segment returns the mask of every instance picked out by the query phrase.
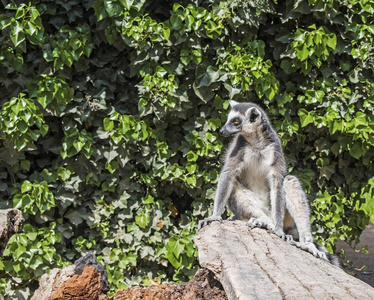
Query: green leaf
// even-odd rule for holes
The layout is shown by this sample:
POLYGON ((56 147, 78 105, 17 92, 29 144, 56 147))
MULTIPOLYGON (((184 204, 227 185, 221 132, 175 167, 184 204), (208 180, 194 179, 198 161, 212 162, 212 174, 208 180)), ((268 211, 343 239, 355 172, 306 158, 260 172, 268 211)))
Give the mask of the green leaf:
POLYGON ((178 15, 172 15, 170 18, 170 23, 171 21, 172 28, 176 29, 180 27, 183 21, 182 17, 178 15))
POLYGON ((153 204, 154 202, 154 198, 150 195, 148 195, 142 199, 143 203, 146 204, 153 204))
POLYGON ((219 73, 214 67, 210 66, 208 66, 205 70, 205 66, 199 65, 196 69, 196 85, 198 88, 201 87, 205 87, 209 86, 219 78, 219 73))
POLYGON ((117 161, 112 161, 110 162, 106 162, 105 167, 112 175, 118 168, 119 170, 119 165, 117 161))
POLYGON ((28 131, 28 127, 27 123, 23 120, 19 120, 21 121, 17 122, 17 129, 23 133, 26 133, 28 131))
POLYGON ((148 218, 150 217, 144 214, 143 214, 139 216, 135 216, 135 221, 137 225, 141 228, 146 228, 149 223, 150 219, 148 218))
POLYGON ((337 131, 342 132, 343 132, 344 126, 344 122, 340 120, 336 121, 335 121, 331 124, 334 124, 330 127, 330 131, 332 135, 333 134, 337 132, 337 131))
POLYGON ((309 56, 309 51, 307 47, 306 43, 304 43, 301 49, 296 49, 296 57, 301 61, 302 61, 306 60, 309 56))
POLYGON ((357 159, 359 159, 364 153, 364 149, 363 151, 362 146, 359 142, 355 142, 351 148, 350 147, 349 153, 351 156, 357 159))
POLYGON ((24 181, 21 188, 21 192, 24 193, 28 192, 29 191, 33 188, 33 186, 30 182, 26 180, 27 181, 24 181))
POLYGON ((332 33, 331 35, 330 33, 328 40, 327 39, 327 44, 330 48, 335 50, 337 42, 337 40, 336 35, 332 33))
POLYGON ((309 112, 305 109, 301 109, 298 111, 299 119, 300 117, 300 122, 302 127, 306 127, 309 124, 314 122, 314 112, 309 112))
POLYGON ((0 30, 4 30, 6 28, 11 25, 11 18, 4 14, 1 14, 0 17, 0 30))
POLYGON ((22 160, 20 164, 21 168, 22 169, 28 171, 30 170, 30 165, 31 167, 30 161, 26 160, 22 160))
POLYGON ((110 131, 108 130, 112 130, 114 127, 114 122, 108 118, 105 118, 103 122, 104 126, 104 129, 110 131))
POLYGON ((133 4, 135 0, 120 0, 120 1, 124 6, 127 10, 131 10, 130 9, 133 4))
POLYGON ((71 175, 75 174, 73 167, 69 166, 67 167, 59 167, 57 173, 60 178, 64 181, 68 180, 71 176, 71 175))
POLYGON ((101 1, 95 1, 92 6, 93 10, 94 9, 96 17, 98 22, 102 20, 108 16, 108 15, 105 8, 104 4, 104 0, 99 0, 101 1))
POLYGON ((104 0, 104 4, 106 12, 108 13, 109 17, 119 17, 121 14, 123 8, 122 5, 115 0, 111 1, 112 0, 104 0))
POLYGON ((11 30, 10 37, 15 47, 18 47, 21 43, 25 41, 25 34, 23 33, 23 29, 21 25, 18 21, 14 20, 11 23, 11 30))
POLYGON ((87 213, 84 209, 76 210, 71 209, 66 213, 64 217, 68 219, 69 219, 70 223, 76 226, 80 225, 83 222, 87 215, 87 213))

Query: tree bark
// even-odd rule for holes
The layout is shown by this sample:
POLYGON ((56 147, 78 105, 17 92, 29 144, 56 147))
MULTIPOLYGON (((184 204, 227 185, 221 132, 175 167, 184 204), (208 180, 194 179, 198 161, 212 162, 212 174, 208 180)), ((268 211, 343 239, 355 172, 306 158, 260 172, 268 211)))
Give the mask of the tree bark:
POLYGON ((4 210, 0 210, 0 257, 2 257, 7 243, 13 234, 18 232, 22 230, 23 220, 24 222, 21 211, 17 209, 6 209, 4 210))
POLYGON ((278 237, 260 228, 250 229, 243 221, 225 221, 221 223, 215 222, 203 228, 195 238, 194 242, 199 252, 199 262, 201 266, 209 269, 214 272, 222 284, 229 299, 272 299, 374 299, 374 289, 360 280, 346 273, 341 269, 321 259, 316 258, 311 254, 289 244, 278 237))

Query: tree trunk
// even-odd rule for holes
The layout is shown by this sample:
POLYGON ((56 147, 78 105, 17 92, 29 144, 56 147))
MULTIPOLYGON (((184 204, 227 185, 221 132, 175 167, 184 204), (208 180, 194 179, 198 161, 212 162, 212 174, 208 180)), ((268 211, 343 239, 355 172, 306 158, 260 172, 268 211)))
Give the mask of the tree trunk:
POLYGON ((3 251, 4 251, 8 241, 14 233, 16 233, 22 230, 22 225, 23 221, 22 212, 17 209, 6 209, 4 210, 0 210, 0 257, 4 256, 3 255, 3 251))
POLYGON ((251 230, 243 221, 225 221, 221 223, 214 222, 202 229, 194 240, 199 252, 199 262, 201 266, 209 269, 214 272, 222 284, 229 299, 273 299, 374 299, 374 289, 370 286, 356 278, 346 273, 341 269, 321 259, 316 258, 311 254, 289 244, 278 237, 262 229, 256 228, 251 230))

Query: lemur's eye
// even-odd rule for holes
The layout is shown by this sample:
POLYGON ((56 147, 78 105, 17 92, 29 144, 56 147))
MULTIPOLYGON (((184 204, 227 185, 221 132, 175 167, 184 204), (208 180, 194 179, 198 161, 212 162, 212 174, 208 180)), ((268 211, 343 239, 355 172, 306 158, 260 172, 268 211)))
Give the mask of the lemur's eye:
POLYGON ((239 120, 233 120, 233 124, 237 126, 238 125, 240 124, 239 120))

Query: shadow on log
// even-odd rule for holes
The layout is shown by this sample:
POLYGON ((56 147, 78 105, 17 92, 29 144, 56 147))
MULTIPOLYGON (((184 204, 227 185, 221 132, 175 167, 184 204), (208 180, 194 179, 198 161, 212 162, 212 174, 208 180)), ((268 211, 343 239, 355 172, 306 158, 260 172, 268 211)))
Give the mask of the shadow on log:
POLYGON ((21 211, 17 209, 3 209, 5 210, 0 210, 0 257, 2 257, 7 243, 12 236, 16 233, 21 231, 22 230, 23 222, 24 221, 22 215, 21 211))
POLYGON ((199 252, 199 262, 201 266, 209 269, 214 272, 223 286, 229 299, 269 299, 273 300, 282 299, 374 299, 374 288, 346 273, 341 269, 322 260, 314 257, 309 253, 299 249, 265 230, 257 228, 251 230, 243 221, 225 221, 221 223, 215 222, 203 228, 195 238, 194 242, 199 252))

